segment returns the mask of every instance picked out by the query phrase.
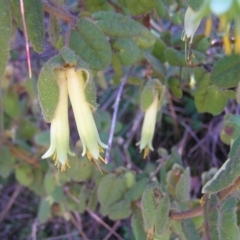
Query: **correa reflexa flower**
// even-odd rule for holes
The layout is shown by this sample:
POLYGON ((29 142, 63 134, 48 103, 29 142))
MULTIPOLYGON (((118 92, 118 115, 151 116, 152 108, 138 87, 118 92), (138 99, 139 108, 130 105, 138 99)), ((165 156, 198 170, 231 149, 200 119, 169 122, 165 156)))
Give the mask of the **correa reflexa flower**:
POLYGON ((100 139, 93 116, 91 106, 87 100, 85 94, 85 90, 87 82, 84 78, 82 69, 77 71, 73 68, 67 68, 66 71, 67 85, 69 97, 71 102, 79 135, 82 143, 83 149, 82 156, 86 155, 90 161, 95 159, 95 163, 98 165, 96 160, 99 159, 105 163, 105 161, 100 155, 101 152, 103 152, 103 148, 108 148, 100 139))
POLYGON ((159 99, 159 95, 157 91, 156 90, 154 97, 154 98, 151 104, 148 108, 145 113, 143 124, 141 132, 141 138, 138 144, 139 146, 141 152, 144 148, 144 153, 143 158, 146 158, 150 150, 152 151, 154 150, 152 144, 152 142, 154 134, 158 109, 159 99))
POLYGON ((65 71, 59 69, 55 70, 55 74, 59 88, 59 98, 56 110, 55 111, 54 116, 51 122, 50 133, 51 142, 50 147, 47 151, 42 157, 43 159, 48 158, 52 156, 55 161, 55 165, 59 168, 61 164, 61 171, 65 171, 67 165, 70 168, 68 159, 67 154, 74 156, 74 153, 71 152, 69 146, 69 132, 68 109, 68 99, 67 84, 65 71))

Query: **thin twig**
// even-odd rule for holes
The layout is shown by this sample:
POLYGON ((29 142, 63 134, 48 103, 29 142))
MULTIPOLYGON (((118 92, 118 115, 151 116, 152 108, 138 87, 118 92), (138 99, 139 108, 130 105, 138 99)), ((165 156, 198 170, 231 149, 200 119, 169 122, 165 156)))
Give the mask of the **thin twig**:
POLYGON ((92 212, 88 209, 85 210, 90 214, 90 215, 93 219, 94 217, 94 219, 108 230, 112 233, 111 234, 115 236, 115 238, 116 236, 118 240, 125 240, 118 234, 108 225, 98 216, 93 212, 92 212))
POLYGON ((44 11, 50 14, 54 15, 67 22, 72 22, 73 24, 77 22, 78 20, 78 18, 77 18, 71 14, 66 12, 67 11, 64 11, 60 8, 56 8, 56 7, 51 5, 45 1, 43 0, 42 0, 44 11))
POLYGON ((108 147, 106 151, 105 159, 106 163, 108 163, 110 158, 110 152, 112 144, 113 138, 117 116, 120 100, 123 89, 124 86, 129 76, 132 69, 132 67, 130 67, 127 73, 121 80, 121 84, 118 90, 118 92, 114 105, 114 110, 112 120, 109 136, 108 143, 108 147))
POLYGON ((24 34, 26 42, 26 47, 27 59, 28 67, 29 75, 30 79, 32 77, 31 62, 30 53, 28 39, 28 34, 27 30, 25 17, 24 6, 23 0, 20 0, 20 6, 22 19, 24 34))
POLYGON ((19 184, 17 184, 13 193, 7 205, 0 214, 0 223, 2 222, 10 210, 16 199, 20 193, 23 188, 23 186, 19 184))
POLYGON ((88 240, 89 239, 83 231, 81 225, 80 227, 80 223, 79 225, 78 223, 72 214, 70 212, 70 219, 73 224, 76 228, 83 239, 84 240, 88 240))
MULTIPOLYGON (((112 230, 116 231, 115 230, 117 229, 121 222, 119 219, 118 221, 116 221, 112 228, 112 230)), ((109 232, 105 237, 103 240, 107 240, 112 236, 112 232, 109 232)))

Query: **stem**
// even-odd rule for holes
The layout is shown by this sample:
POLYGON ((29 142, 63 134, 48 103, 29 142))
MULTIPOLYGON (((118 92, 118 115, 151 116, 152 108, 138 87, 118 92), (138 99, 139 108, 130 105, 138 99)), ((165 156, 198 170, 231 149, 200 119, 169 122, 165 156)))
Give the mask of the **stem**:
POLYGON ((68 13, 60 8, 56 8, 56 7, 49 4, 48 2, 42 1, 43 7, 45 12, 49 13, 50 14, 54 15, 67 22, 71 22, 75 24, 78 20, 78 18, 77 18, 71 14, 69 13, 68 13))
MULTIPOLYGON (((195 208, 194 209, 182 212, 170 212, 169 217, 175 220, 178 220, 190 218, 202 215, 204 211, 204 206, 199 207, 195 208)), ((216 193, 221 203, 224 200, 237 189, 240 184, 240 177, 238 177, 236 181, 230 186, 229 187, 224 189, 218 193, 216 193)))
POLYGON ((109 136, 108 143, 108 147, 106 151, 105 160, 106 163, 110 162, 109 161, 110 156, 110 152, 112 144, 114 132, 116 122, 117 118, 118 109, 119 107, 120 99, 123 89, 124 86, 129 76, 132 69, 132 67, 131 66, 127 73, 121 80, 121 84, 118 90, 118 91, 115 103, 114 104, 114 111, 111 126, 109 136))

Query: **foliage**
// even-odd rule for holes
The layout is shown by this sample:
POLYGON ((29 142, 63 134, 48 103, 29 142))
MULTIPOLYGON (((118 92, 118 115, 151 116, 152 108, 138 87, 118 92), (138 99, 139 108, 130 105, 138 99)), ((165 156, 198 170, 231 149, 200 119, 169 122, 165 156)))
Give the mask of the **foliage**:
MULTIPOLYGON (((238 108, 240 89, 240 32, 240 1, 190 0, 183 1, 161 0, 91 0, 81 1, 1 0, 0 17, 0 174, 0 187, 16 181, 39 197, 36 216, 40 224, 49 224, 50 220, 58 217, 73 223, 82 239, 86 238, 85 229, 80 229, 77 220, 81 217, 85 219, 93 218, 109 230, 108 222, 112 227, 111 234, 119 239, 218 239, 239 239, 237 199, 234 194, 240 183, 240 132, 238 108), (221 125, 213 135, 231 148, 221 167, 217 164, 205 161, 201 170, 187 162, 185 158, 192 158, 193 150, 184 143, 186 136, 177 142, 185 127, 200 146, 201 130, 206 126, 202 116, 213 119, 210 115, 220 116, 221 125), (201 175, 201 193, 194 189, 194 178, 201 175), (175 113, 184 104, 181 118, 179 122, 175 113), (17 42, 26 41, 27 58, 23 47, 17 42), (213 28, 216 18, 220 19, 218 29, 213 28), (52 155, 53 160, 40 160, 52 155), (26 74, 27 60, 30 79, 26 74), (30 55, 28 55, 28 40, 30 44, 30 55), (144 116, 141 130, 139 124, 144 116), (50 145, 48 152, 43 154, 50 145)), ((97 239, 104 239, 104 230, 100 230, 97 239)), ((222 143, 217 151, 228 149, 222 143)), ((209 149, 210 157, 217 153, 209 149)))

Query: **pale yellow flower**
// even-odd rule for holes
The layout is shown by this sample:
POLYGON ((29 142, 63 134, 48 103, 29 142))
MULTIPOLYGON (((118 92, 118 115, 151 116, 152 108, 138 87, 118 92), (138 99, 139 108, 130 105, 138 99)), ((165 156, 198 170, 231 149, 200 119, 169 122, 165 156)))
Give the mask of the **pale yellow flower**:
POLYGON ((48 158, 52 156, 55 161, 55 165, 59 168, 61 164, 61 171, 65 171, 67 165, 69 167, 68 157, 67 154, 74 156, 74 153, 71 152, 69 146, 69 132, 68 109, 68 100, 67 85, 65 71, 63 70, 55 70, 55 74, 59 87, 59 98, 57 107, 55 111, 54 116, 51 122, 50 133, 51 142, 50 147, 47 151, 42 157, 43 159, 48 158))
POLYGON ((79 135, 82 143, 83 149, 82 156, 87 155, 89 160, 95 160, 96 164, 97 164, 96 160, 100 159, 104 162, 106 161, 101 157, 100 152, 103 152, 103 148, 108 148, 100 139, 93 116, 91 107, 89 103, 86 99, 84 90, 86 86, 86 81, 83 76, 83 71, 79 70, 75 71, 74 67, 66 69, 67 85, 69 97, 71 102, 79 135))

